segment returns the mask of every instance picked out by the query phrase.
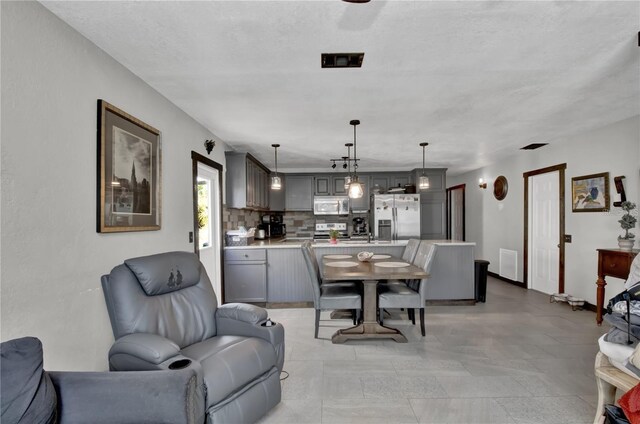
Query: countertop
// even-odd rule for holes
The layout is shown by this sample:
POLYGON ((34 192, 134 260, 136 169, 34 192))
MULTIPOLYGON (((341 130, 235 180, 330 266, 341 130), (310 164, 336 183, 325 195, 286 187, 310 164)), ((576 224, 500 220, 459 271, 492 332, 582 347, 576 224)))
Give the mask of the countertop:
MULTIPOLYGON (((227 246, 223 249, 230 250, 240 249, 275 248, 301 248, 302 243, 309 239, 295 238, 283 238, 277 238, 261 240, 256 240, 248 246, 227 246)), ((375 247, 394 246, 404 246, 407 244, 407 240, 402 240, 390 242, 388 241, 372 241, 369 243, 359 240, 350 240, 340 241, 336 244, 332 244, 327 241, 313 241, 313 247, 318 248, 337 248, 352 247, 363 248, 377 246, 375 247)))

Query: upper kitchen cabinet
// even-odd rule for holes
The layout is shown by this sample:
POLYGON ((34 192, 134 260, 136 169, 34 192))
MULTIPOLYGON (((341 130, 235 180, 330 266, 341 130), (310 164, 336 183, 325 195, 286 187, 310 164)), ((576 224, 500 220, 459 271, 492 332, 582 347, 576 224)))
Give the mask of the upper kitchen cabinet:
POLYGON ((233 208, 244 209, 265 210, 269 210, 269 178, 270 170, 248 153, 232 152, 225 152, 226 164, 226 192, 227 208, 233 208))
MULTIPOLYGON (((425 169, 424 175, 429 177, 430 189, 421 190, 417 187, 417 191, 420 195, 421 203, 421 239, 446 239, 446 169, 425 169)), ((422 169, 417 169, 412 172, 413 181, 416 185, 419 178, 422 174, 422 169)))
POLYGON ((310 175, 286 175, 284 180, 285 180, 286 189, 285 194, 285 210, 290 211, 312 211, 313 209, 314 183, 315 185, 314 177, 310 175))
POLYGON ((380 189, 381 192, 385 192, 390 189, 399 187, 403 188, 405 185, 409 184, 411 179, 409 172, 394 172, 390 173, 376 173, 371 175, 371 187, 380 189))
POLYGON ((340 176, 326 174, 328 175, 318 175, 314 177, 314 195, 345 195, 347 194, 346 190, 344 186, 344 175, 338 175, 340 176))

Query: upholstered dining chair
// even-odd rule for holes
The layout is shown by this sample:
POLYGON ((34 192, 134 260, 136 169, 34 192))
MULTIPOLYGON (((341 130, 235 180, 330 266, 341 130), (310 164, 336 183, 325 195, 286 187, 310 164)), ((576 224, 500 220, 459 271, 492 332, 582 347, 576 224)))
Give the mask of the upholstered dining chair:
POLYGON ((315 253, 310 241, 307 241, 302 244, 302 250, 312 286, 315 312, 315 328, 314 337, 318 338, 320 315, 322 310, 326 310, 347 309, 352 311, 354 326, 358 321, 362 305, 361 300, 361 296, 355 284, 351 283, 341 283, 339 282, 322 284, 319 266, 315 253))
MULTIPOLYGON (((415 257, 417 253, 420 243, 420 239, 409 239, 402 254, 402 258, 405 262, 409 263, 413 263, 415 257)), ((387 280, 385 281, 380 281, 377 287, 379 292, 385 289, 387 285, 400 284, 406 285, 406 280, 387 280)))
POLYGON ((257 421, 281 400, 280 374, 284 360, 284 329, 282 325, 269 321, 267 310, 253 305, 236 303, 218 305, 217 298, 203 265, 195 254, 190 252, 169 252, 129 259, 102 277, 102 286, 115 340, 109 352, 109 366, 112 371, 145 371, 190 368, 196 370, 205 396, 204 403, 207 423, 249 423, 257 421))
MULTIPOLYGON (((407 308, 409 317, 415 326, 415 309, 419 310, 422 337, 426 335, 424 317, 426 294, 428 277, 420 280, 410 280, 405 284, 388 284, 379 290, 378 301, 380 323, 383 324, 383 310, 386 308, 407 308)), ((416 253, 413 264, 421 268, 429 274, 437 246, 425 240, 421 241, 416 253)))

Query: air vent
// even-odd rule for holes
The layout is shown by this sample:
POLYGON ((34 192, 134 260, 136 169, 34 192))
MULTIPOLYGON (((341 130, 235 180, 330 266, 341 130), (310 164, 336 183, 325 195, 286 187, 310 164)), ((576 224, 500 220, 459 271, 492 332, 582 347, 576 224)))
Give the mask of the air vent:
POLYGON ((521 148, 521 150, 534 150, 542 147, 547 145, 549 143, 534 143, 530 144, 521 148))
POLYGON ((361 68, 364 56, 364 53, 323 53, 321 56, 321 68, 361 68))

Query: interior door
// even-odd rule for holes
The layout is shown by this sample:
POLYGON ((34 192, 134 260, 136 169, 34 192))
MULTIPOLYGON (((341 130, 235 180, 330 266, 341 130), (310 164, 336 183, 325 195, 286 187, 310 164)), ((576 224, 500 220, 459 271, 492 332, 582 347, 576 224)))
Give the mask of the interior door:
POLYGON ((222 174, 222 165, 192 151, 193 171, 194 211, 194 251, 198 254, 210 280, 220 303, 224 302, 222 259, 222 174))
POLYGON ((529 287, 543 293, 551 294, 558 291, 559 283, 559 267, 560 257, 559 253, 560 241, 559 203, 560 193, 558 171, 554 171, 532 176, 529 179, 529 259, 529 287))
POLYGON ((447 204, 448 208, 447 231, 447 239, 465 241, 466 236, 465 233, 465 184, 447 188, 447 204))

